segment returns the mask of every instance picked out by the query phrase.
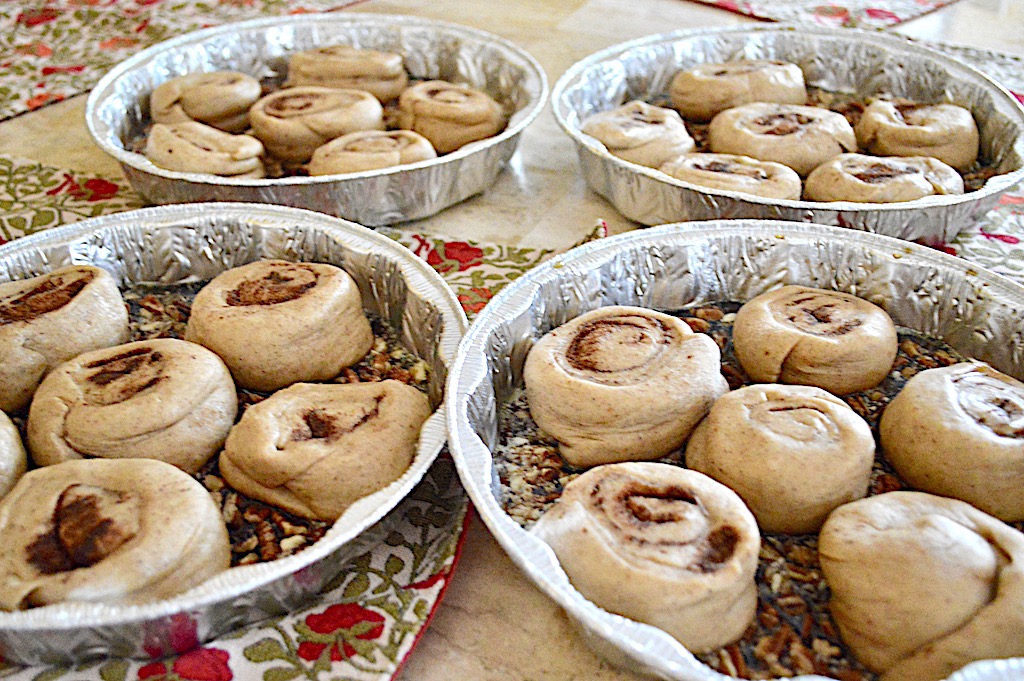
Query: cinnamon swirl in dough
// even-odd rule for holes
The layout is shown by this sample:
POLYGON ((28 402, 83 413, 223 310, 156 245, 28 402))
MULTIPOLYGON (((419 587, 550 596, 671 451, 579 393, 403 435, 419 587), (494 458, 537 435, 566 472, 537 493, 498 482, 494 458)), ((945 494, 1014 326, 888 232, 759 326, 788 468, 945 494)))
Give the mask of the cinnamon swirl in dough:
POLYGON ((507 118, 500 104, 485 93, 469 86, 440 80, 420 82, 406 89, 399 98, 399 127, 419 133, 429 140, 438 153, 444 154, 455 150, 471 142, 491 137, 505 128, 507 118))
POLYGON ((75 265, 33 278, 0 284, 0 409, 7 412, 17 411, 27 406, 44 374, 57 365, 83 352, 126 342, 129 334, 127 309, 113 277, 101 268, 84 265, 75 265))
POLYGON ((18 429, 6 414, 0 410, 0 500, 6 495, 25 472, 27 467, 27 457, 18 429))
POLYGON ((680 319, 645 308, 612 306, 595 309, 549 332, 535 343, 526 358, 523 374, 530 413, 538 426, 558 441, 560 454, 571 466, 582 467, 627 460, 657 459, 679 448, 716 399, 729 389, 720 371, 720 349, 708 335, 695 333, 680 319))
POLYGON ((604 609, 661 628, 681 642, 689 651, 700 653, 725 645, 740 637, 754 617, 757 599, 754 579, 761 539, 753 516, 733 491, 700 473, 661 463, 631 462, 596 467, 570 482, 557 502, 541 518, 531 531, 550 545, 573 585, 582 595, 604 609))
POLYGON ((383 109, 379 101, 370 93, 359 90, 306 86, 284 89, 264 97, 255 103, 249 112, 253 132, 271 153, 285 162, 303 163, 309 160, 317 147, 345 134, 361 130, 384 130, 383 109))
POLYGON ((383 103, 396 99, 407 86, 408 77, 401 54, 365 49, 360 49, 347 45, 333 45, 295 53, 289 56, 287 86, 320 86, 334 88, 363 90, 371 93, 383 103))
POLYGON ((767 102, 800 105, 805 103, 807 96, 802 70, 795 64, 771 60, 739 60, 731 62, 702 64, 676 74, 670 85, 670 94, 673 106, 686 118, 698 122, 706 122, 722 111, 739 105, 756 102, 767 102))
POLYGON ((168 124, 197 121, 227 132, 235 133, 244 131, 249 125, 248 111, 261 95, 261 87, 259 81, 249 75, 238 72, 221 71, 215 72, 190 74, 174 78, 163 83, 154 90, 150 97, 150 116, 154 122, 168 124))
POLYGON ((861 498, 866 494, 874 458, 875 444, 869 425, 845 403, 822 389, 809 386, 763 384, 742 387, 719 398, 686 443, 686 465, 717 480, 735 491, 752 511, 762 531, 799 534, 817 531, 831 511, 842 504, 861 498))
POLYGON ((893 322, 886 312, 870 302, 846 293, 798 286, 785 286, 760 295, 743 305, 737 313, 733 329, 733 345, 736 356, 746 373, 757 382, 778 382, 817 386, 835 394, 842 395, 877 386, 888 374, 897 355, 897 336, 893 322))
POLYGON ((610 153, 624 160, 646 166, 656 168, 676 157, 694 150, 695 143, 678 114, 674 111, 635 100, 616 108, 592 115, 581 123, 580 130, 603 143, 610 153))
POLYGON ((343 269, 327 264, 286 262, 279 259, 255 262, 223 272, 208 283, 194 299, 185 337, 212 350, 224 360, 238 385, 255 390, 272 391, 299 381, 328 380, 366 355, 373 343, 373 334, 362 307, 360 293, 354 281, 343 269))
POLYGON ((974 117, 966 108, 951 104, 921 105, 900 105, 891 101, 877 100, 869 105, 859 120, 856 129, 857 140, 861 147, 875 154, 886 156, 925 156, 934 158, 961 171, 969 169, 977 159, 979 151, 979 134, 974 117))
POLYGON ((712 152, 744 155, 761 160, 781 163, 793 169, 801 176, 806 176, 817 166, 842 153, 857 150, 857 144, 853 129, 843 115, 818 107, 763 103, 752 103, 726 110, 715 116, 708 129, 710 147, 712 152))
POLYGON ((145 603, 183 593, 230 566, 230 541, 219 510, 206 489, 192 477, 164 462, 148 459, 77 460, 37 469, 26 474, 0 505, 0 601, 0 609, 12 611, 65 602, 97 602, 128 605, 145 603))
POLYGON ((1024 535, 966 503, 919 492, 889 492, 844 505, 831 514, 819 535, 820 566, 832 592, 831 611, 845 642, 864 666, 882 674, 881 681, 939 681, 973 660, 1024 656, 1024 535))
POLYGON ((971 362, 922 371, 913 377, 884 410, 880 424, 880 439, 884 454, 907 483, 921 490, 963 500, 1007 522, 1024 520, 1024 384, 984 364, 971 362))
POLYGON ((147 137, 144 154, 154 165, 179 172, 209 173, 217 176, 260 178, 266 176, 262 158, 264 151, 263 145, 257 138, 247 135, 233 135, 201 123, 191 121, 168 125, 155 123, 147 137))
POLYGON ((80 458, 149 458, 162 460, 193 474, 220 449, 234 421, 238 399, 227 367, 214 353, 194 343, 169 338, 135 342, 82 354, 53 370, 40 384, 29 411, 27 439, 35 463, 45 466, 80 458))
POLYGON ((933 158, 921 157, 881 157, 849 153, 837 156, 814 169, 807 178, 804 188, 804 198, 814 201, 849 201, 873 203, 884 203, 909 201, 932 195, 962 194, 964 190, 963 178, 951 167, 933 158))
POLYGON ((707 153, 690 153, 679 156, 658 168, 663 172, 677 179, 704 187, 729 191, 737 191, 768 198, 797 200, 801 195, 801 179, 794 170, 780 163, 766 162, 743 156, 707 153))
POLYGON ((382 489, 399 478, 409 467, 415 455, 420 428, 432 411, 425 395, 409 385, 390 379, 381 382, 344 384, 296 384, 247 409, 230 434, 218 464, 227 483, 244 494, 308 518, 334 522, 358 499, 382 489))
POLYGON ((373 130, 355 132, 344 135, 316 149, 308 166, 309 173, 314 176, 357 172, 390 167, 436 158, 437 154, 427 139, 414 132, 406 130, 382 131, 373 130))

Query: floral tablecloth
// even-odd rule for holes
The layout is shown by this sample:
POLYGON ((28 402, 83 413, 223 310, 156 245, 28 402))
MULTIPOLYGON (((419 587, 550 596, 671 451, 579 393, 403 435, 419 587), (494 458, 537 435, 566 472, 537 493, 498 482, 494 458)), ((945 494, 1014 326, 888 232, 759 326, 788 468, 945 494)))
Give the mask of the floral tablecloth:
POLYGON ((936 10, 958 0, 843 0, 830 2, 819 0, 692 0, 708 5, 760 19, 807 25, 872 28, 890 27, 936 10))

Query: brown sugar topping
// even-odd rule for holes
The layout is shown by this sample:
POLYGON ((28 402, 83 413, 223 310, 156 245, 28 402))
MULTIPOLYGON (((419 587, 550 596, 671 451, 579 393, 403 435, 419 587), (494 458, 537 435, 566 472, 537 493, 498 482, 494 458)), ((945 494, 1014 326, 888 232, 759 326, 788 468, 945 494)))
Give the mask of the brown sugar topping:
POLYGON ((30 321, 45 314, 62 308, 77 296, 96 276, 91 272, 81 272, 73 276, 49 277, 33 288, 11 299, 0 301, 0 326, 11 323, 30 321))

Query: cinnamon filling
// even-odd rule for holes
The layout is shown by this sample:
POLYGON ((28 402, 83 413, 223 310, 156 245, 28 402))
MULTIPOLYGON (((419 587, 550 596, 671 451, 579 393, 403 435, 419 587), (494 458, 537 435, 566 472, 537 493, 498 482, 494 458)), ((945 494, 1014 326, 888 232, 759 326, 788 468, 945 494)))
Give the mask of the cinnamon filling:
POLYGON ((343 422, 340 414, 331 412, 325 409, 310 409, 301 414, 301 424, 293 430, 290 437, 292 441, 298 442, 314 440, 323 440, 330 442, 356 430, 371 420, 379 417, 381 405, 384 399, 384 395, 374 396, 373 404, 357 415, 347 424, 343 422))
POLYGON ((914 174, 921 172, 917 169, 909 166, 890 164, 880 162, 873 163, 862 170, 856 172, 852 172, 851 175, 861 181, 870 184, 876 184, 885 182, 892 179, 903 175, 914 174))
POLYGON ((273 305, 298 299, 316 286, 319 275, 313 270, 296 265, 274 269, 262 278, 243 281, 238 287, 228 292, 225 303, 229 306, 273 305))
POLYGON ((953 377, 952 381, 957 391, 958 404, 964 412, 978 423, 998 436, 1015 439, 1024 439, 1024 392, 1008 381, 997 375, 980 371, 973 371, 953 377))
POLYGON ((709 573, 714 571, 731 558, 740 539, 739 532, 732 526, 727 525, 714 529, 707 537, 701 555, 694 565, 694 569, 703 573, 709 573))
POLYGON ((49 277, 30 290, 22 293, 11 299, 0 301, 0 326, 12 323, 29 321, 45 314, 60 309, 69 303, 94 279, 94 273, 86 271, 69 280, 59 277, 49 277))
POLYGON ((846 334, 863 324, 863 320, 855 312, 852 316, 842 309, 842 302, 824 296, 816 295, 798 297, 785 304, 787 311, 785 316, 786 320, 805 333, 820 336, 838 336, 846 334))
POLYGON ((88 402, 94 405, 109 405, 125 401, 163 381, 167 378, 163 373, 164 354, 149 347, 141 347, 109 357, 90 362, 82 367, 87 370, 96 370, 87 374, 85 379, 88 402))
POLYGON ((578 370, 599 373, 608 373, 631 370, 644 365, 656 354, 658 347, 671 343, 672 331, 659 320, 633 317, 596 319, 581 326, 567 347, 565 357, 570 366, 578 370))
POLYGON ((683 521, 687 516, 677 510, 679 504, 698 505, 697 499, 686 489, 679 487, 667 487, 663 489, 646 488, 627 495, 623 501, 625 507, 636 520, 641 523, 665 523, 683 521))
POLYGON ((314 107, 320 97, 310 94, 290 94, 275 99, 266 104, 266 111, 269 115, 284 116, 299 114, 303 113, 314 107))
POLYGON ((817 119, 795 112, 786 112, 766 115, 754 120, 753 124, 763 129, 760 134, 776 136, 783 136, 793 134, 797 132, 803 127, 815 121, 817 119))
POLYGON ((52 528, 26 547, 29 563, 43 574, 54 574, 95 565, 113 553, 136 535, 139 529, 139 498, 135 493, 113 491, 89 485, 73 484, 64 490, 59 497, 52 516, 52 528))
POLYGON ((761 169, 741 164, 718 161, 713 161, 706 163, 694 163, 692 167, 697 170, 743 176, 759 180, 765 180, 769 178, 768 173, 761 169))

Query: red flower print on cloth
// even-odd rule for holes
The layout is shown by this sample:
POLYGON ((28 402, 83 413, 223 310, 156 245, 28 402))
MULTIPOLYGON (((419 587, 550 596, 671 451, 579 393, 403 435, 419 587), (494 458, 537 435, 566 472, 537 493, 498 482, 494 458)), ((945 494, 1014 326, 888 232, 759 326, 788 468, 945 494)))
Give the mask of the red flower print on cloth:
POLYGON ((29 110, 34 110, 42 107, 49 103, 61 101, 65 99, 65 96, 61 94, 47 93, 41 93, 26 100, 26 105, 29 110))
POLYGON ((234 678, 228 662, 230 656, 227 651, 215 648, 200 648, 180 656, 171 663, 171 669, 169 673, 165 663, 159 662, 143 666, 138 671, 139 680, 152 679, 160 679, 164 681, 230 681, 234 678))
POLYGON ((987 239, 991 240, 1000 241, 1008 244, 1015 245, 1020 243, 1020 238, 1011 235, 997 234, 985 232, 984 230, 980 230, 980 234, 987 239))
POLYGON ((169 630, 161 626, 147 632, 143 647, 146 653, 153 658, 161 657, 171 652, 181 654, 192 650, 198 647, 200 643, 197 632, 197 625, 194 619, 186 614, 179 613, 170 616, 169 630))
POLYGON ((371 640, 379 638, 383 634, 385 618, 380 614, 354 603, 331 605, 323 613, 307 615, 305 623, 312 635, 299 637, 307 639, 300 642, 297 652, 300 658, 309 661, 317 661, 329 647, 329 656, 332 661, 339 661, 355 656, 358 652, 351 642, 357 640, 371 640))
POLYGON ((424 580, 407 585, 403 588, 419 590, 431 588, 446 577, 446 571, 442 571, 430 576, 424 580))
POLYGON ((818 23, 830 26, 844 26, 850 19, 850 13, 848 9, 840 6, 832 5, 825 5, 814 7, 814 17, 818 23))
POLYGON ((137 39, 122 37, 124 36, 116 36, 103 41, 98 44, 99 48, 103 50, 112 50, 128 48, 137 45, 139 41, 137 39))
POLYGON ((15 52, 20 55, 44 58, 51 56, 54 51, 48 46, 40 41, 29 45, 18 46, 15 50, 15 52))
POLYGON ((41 73, 43 76, 47 76, 59 73, 82 73, 85 69, 85 65, 72 65, 70 66, 47 66, 42 68, 41 73))
POLYGON ((865 16, 882 21, 887 24, 896 24, 901 22, 901 18, 896 14, 888 10, 873 8, 865 9, 865 16))
POLYGON ((419 235, 412 235, 417 242, 413 253, 422 258, 436 270, 441 273, 446 273, 454 271, 464 271, 472 267, 481 265, 484 254, 483 250, 466 242, 456 241, 446 242, 438 241, 436 246, 432 245, 427 239, 419 235))
POLYGON ((108 200, 114 197, 120 190, 119 185, 100 178, 91 178, 85 181, 84 185, 80 185, 70 173, 64 173, 64 182, 46 191, 46 195, 55 196, 63 192, 77 198, 82 198, 89 202, 108 200))
POLYGON ((478 287, 472 287, 466 292, 459 293, 457 297, 464 310, 468 313, 476 313, 480 312, 494 295, 490 289, 478 287))
POLYGON ((19 14, 16 19, 16 23, 31 27, 57 20, 61 13, 57 9, 51 8, 39 8, 41 9, 30 10, 19 14))

